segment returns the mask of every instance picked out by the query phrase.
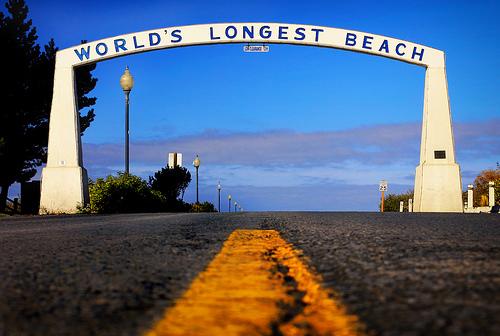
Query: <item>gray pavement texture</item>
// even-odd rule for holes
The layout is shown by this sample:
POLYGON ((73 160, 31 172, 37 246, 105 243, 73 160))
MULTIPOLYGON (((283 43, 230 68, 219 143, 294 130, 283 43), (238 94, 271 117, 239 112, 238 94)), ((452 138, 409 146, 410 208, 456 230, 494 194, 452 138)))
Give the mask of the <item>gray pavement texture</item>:
POLYGON ((227 236, 235 229, 278 229, 285 239, 301 250, 311 266, 323 277, 323 285, 334 290, 350 312, 358 315, 371 335, 500 335, 500 215, 491 214, 325 213, 283 212, 277 213, 188 214, 142 214, 128 215, 31 217, 0 219, 0 335, 138 335, 147 330, 182 293, 218 252, 227 236))

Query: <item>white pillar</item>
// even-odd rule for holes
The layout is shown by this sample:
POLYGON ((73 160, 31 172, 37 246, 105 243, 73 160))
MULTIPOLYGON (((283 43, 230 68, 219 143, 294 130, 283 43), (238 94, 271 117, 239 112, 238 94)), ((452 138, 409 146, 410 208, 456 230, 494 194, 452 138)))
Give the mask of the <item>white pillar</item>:
POLYGON ((474 204, 473 203, 473 185, 469 184, 468 186, 467 195, 467 201, 468 209, 472 209, 474 204))
POLYGON ((77 206, 88 203, 88 180, 87 173, 82 164, 82 158, 79 117, 76 100, 76 92, 73 69, 71 65, 62 65, 60 54, 57 54, 54 78, 53 96, 50 117, 47 166, 42 170, 42 178, 40 208, 40 213, 76 213, 77 206))
POLYGON ((461 179, 459 167, 455 160, 454 144, 447 85, 446 72, 443 59, 443 67, 430 67, 426 69, 425 81, 424 104, 420 158, 420 164, 416 167, 414 199, 415 198, 415 212, 462 212, 463 208, 461 192, 461 179))
POLYGON ((491 181, 489 183, 489 206, 492 207, 495 205, 495 196, 494 183, 495 182, 491 181))
POLYGON ((399 211, 402 212, 403 212, 404 206, 404 201, 400 201, 400 207, 399 211))
POLYGON ((413 212, 413 199, 409 199, 408 202, 408 212, 413 212))

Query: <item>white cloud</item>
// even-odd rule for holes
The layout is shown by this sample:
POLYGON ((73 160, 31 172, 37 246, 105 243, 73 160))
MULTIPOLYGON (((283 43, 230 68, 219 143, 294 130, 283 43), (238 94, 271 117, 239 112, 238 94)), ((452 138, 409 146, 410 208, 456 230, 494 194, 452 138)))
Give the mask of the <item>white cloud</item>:
MULTIPOLYGON (((338 131, 308 133, 286 130, 275 130, 249 133, 240 133, 207 130, 199 134, 156 140, 133 142, 131 146, 131 169, 133 173, 146 177, 165 165, 168 152, 175 151, 184 153, 184 165, 193 171, 190 160, 198 153, 201 159, 200 178, 201 189, 210 195, 215 195, 213 188, 220 178, 225 189, 232 190, 248 198, 249 204, 255 209, 338 209, 377 209, 377 182, 383 178, 389 180, 390 191, 404 191, 412 188, 415 168, 419 161, 420 125, 413 123, 381 125, 338 131), (311 194, 320 196, 328 200, 310 203, 306 200, 311 194), (336 198, 331 194, 343 194, 341 198, 336 198)), ((491 168, 500 156, 500 135, 499 118, 487 122, 455 123, 455 136, 458 162, 461 166, 465 184, 482 169, 491 168)), ((123 144, 84 144, 84 162, 92 177, 102 176, 123 169, 123 144)), ((193 195, 193 185, 186 194, 188 201, 193 195)))

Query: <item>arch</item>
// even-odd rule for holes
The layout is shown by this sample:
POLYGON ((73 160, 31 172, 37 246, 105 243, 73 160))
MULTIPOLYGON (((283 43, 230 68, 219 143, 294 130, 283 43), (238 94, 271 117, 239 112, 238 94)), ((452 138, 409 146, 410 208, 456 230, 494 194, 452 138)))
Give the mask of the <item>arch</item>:
POLYGON ((414 203, 414 212, 462 212, 461 181, 459 166, 456 162, 445 66, 445 55, 443 51, 399 39, 357 31, 321 26, 279 23, 217 23, 209 24, 169 27, 112 37, 87 43, 58 51, 56 57, 53 96, 50 119, 47 164, 42 173, 41 212, 57 213, 62 212, 71 213, 77 211, 77 206, 88 202, 87 173, 83 166, 74 74, 74 67, 137 53, 170 48, 213 44, 244 43, 290 44, 341 49, 389 58, 426 67, 420 162, 416 169, 414 203))

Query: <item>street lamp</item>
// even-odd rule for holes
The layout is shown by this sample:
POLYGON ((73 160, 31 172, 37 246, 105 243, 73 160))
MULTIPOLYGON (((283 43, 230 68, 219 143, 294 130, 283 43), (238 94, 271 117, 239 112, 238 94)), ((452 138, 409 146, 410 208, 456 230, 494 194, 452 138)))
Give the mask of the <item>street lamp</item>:
POLYGON ((228 195, 228 212, 231 212, 231 202, 232 196, 230 195, 228 195))
POLYGON ((200 164, 200 160, 198 155, 196 155, 196 157, 193 162, 193 165, 196 169, 196 204, 200 203, 199 202, 199 190, 198 175, 198 171, 200 164))
POLYGON ((125 172, 128 176, 129 172, 129 95, 132 89, 134 84, 134 80, 129 70, 128 65, 120 79, 120 84, 125 94, 125 172))
POLYGON ((218 211, 221 212, 222 212, 221 209, 221 190, 222 188, 219 180, 217 187, 218 193, 218 211))
POLYGON ((235 212, 237 212, 237 208, 238 204, 235 200, 234 204, 234 208, 235 212))

